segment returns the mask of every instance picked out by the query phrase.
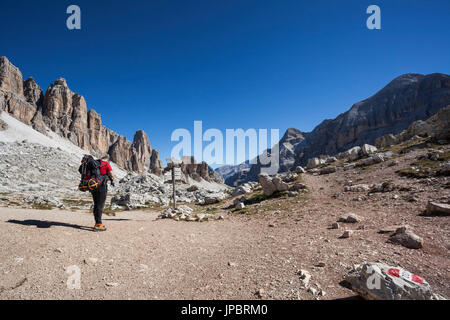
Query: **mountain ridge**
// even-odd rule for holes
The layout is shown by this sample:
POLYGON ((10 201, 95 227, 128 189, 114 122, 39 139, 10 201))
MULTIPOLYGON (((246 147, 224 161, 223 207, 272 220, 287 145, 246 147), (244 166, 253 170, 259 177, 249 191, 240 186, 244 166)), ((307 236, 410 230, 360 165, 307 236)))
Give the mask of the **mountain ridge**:
MULTIPOLYGON (((414 73, 408 73, 396 77, 381 89, 371 96, 354 104, 350 108, 333 119, 325 119, 310 132, 295 131, 290 128, 285 133, 279 143, 280 147, 280 172, 288 171, 300 165, 304 166, 309 158, 317 157, 321 155, 333 155, 357 145, 361 145, 365 143, 373 144, 376 138, 389 134, 397 134, 406 129, 413 122, 419 120, 426 120, 438 111, 450 104, 450 76, 442 73, 433 73, 425 75, 414 73), (304 137, 292 145, 295 155, 295 162, 290 161, 291 155, 283 153, 282 146, 289 135, 288 131, 300 133, 304 137)), ((250 181, 255 181, 262 167, 258 162, 245 172, 238 172, 226 178, 226 184, 235 185, 250 181)))
POLYGON ((71 91, 64 78, 57 78, 44 92, 31 76, 23 82, 21 71, 5 57, 0 57, 0 109, 10 114, 15 118, 30 126, 39 132, 47 135, 51 131, 67 139, 75 145, 86 151, 95 155, 109 154, 113 162, 123 169, 140 173, 147 171, 160 175, 163 167, 157 150, 151 147, 148 136, 143 130, 136 131, 132 142, 125 137, 108 128, 102 124, 101 116, 93 109, 87 109, 87 104, 83 96, 71 91))

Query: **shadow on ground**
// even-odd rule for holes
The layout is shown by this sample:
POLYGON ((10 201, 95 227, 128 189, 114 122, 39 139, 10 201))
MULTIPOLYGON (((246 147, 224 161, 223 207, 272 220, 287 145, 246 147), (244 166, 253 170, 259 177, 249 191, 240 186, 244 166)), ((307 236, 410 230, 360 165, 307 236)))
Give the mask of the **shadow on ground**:
POLYGON ((32 220, 15 220, 13 219, 6 222, 11 223, 18 224, 28 226, 35 226, 38 228, 49 228, 53 226, 69 227, 81 230, 89 231, 93 231, 93 228, 89 227, 81 226, 73 224, 52 221, 32 220))

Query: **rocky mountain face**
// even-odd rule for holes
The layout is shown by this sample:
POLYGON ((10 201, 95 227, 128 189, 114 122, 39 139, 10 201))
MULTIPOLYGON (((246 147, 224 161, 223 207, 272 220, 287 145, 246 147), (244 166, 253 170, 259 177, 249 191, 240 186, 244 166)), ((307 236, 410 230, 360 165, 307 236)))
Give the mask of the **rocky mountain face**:
POLYGON ((204 161, 197 163, 193 156, 184 156, 182 159, 181 170, 184 174, 189 176, 195 180, 199 181, 201 178, 207 181, 213 181, 219 183, 223 183, 223 179, 221 175, 217 173, 204 161))
MULTIPOLYGON (((300 147, 305 138, 305 134, 299 130, 294 128, 289 128, 285 133, 278 143, 279 157, 279 161, 280 167, 279 172, 289 171, 289 169, 293 167, 300 147)), ((244 171, 236 171, 240 169, 233 166, 233 170, 238 172, 229 176, 225 179, 225 183, 231 186, 237 186, 247 181, 256 181, 259 173, 261 172, 261 164, 258 157, 255 164, 250 166, 248 170, 244 171)))
POLYGON ((385 148, 419 137, 430 137, 434 140, 442 143, 446 141, 450 141, 450 104, 440 110, 426 121, 420 120, 413 122, 407 129, 402 131, 398 135, 389 134, 376 139, 375 142, 376 146, 380 148, 385 148))
MULTIPOLYGON (((427 75, 415 74, 405 74, 395 79, 373 96, 355 104, 346 112, 331 120, 325 120, 311 132, 303 133, 295 129, 288 129, 280 142, 280 172, 289 171, 299 165, 303 166, 307 164, 308 159, 322 155, 333 155, 359 145, 367 144, 374 144, 376 139, 382 136, 390 134, 395 135, 405 130, 415 121, 428 119, 439 110, 450 104, 450 75, 436 73, 427 75)), ((226 178, 226 183, 230 185, 237 185, 247 181, 255 181, 261 169, 260 163, 254 165, 246 172, 238 172, 226 178)))
POLYGON ((325 120, 311 132, 297 156, 296 164, 304 166, 309 158, 321 155, 331 155, 365 143, 374 144, 376 138, 390 133, 396 134, 408 128, 411 123, 418 120, 426 120, 442 108, 450 104, 450 76, 436 73, 431 75, 405 74, 395 79, 373 96, 353 105, 350 110, 331 120, 325 120))
POLYGON ((245 162, 235 166, 231 165, 227 165, 220 167, 216 169, 215 170, 216 173, 223 177, 224 180, 228 185, 227 180, 230 176, 231 177, 240 172, 244 172, 248 171, 251 167, 251 165, 248 160, 245 162))
POLYGON ((147 134, 141 130, 137 131, 132 142, 128 141, 125 137, 103 126, 100 115, 93 110, 88 110, 84 97, 71 91, 63 78, 57 79, 44 93, 32 78, 23 81, 21 71, 9 62, 6 57, 0 57, 0 110, 4 110, 17 119, 32 127, 36 130, 45 134, 50 130, 67 139, 77 146, 95 155, 109 154, 112 161, 122 168, 129 171, 142 172, 149 171, 156 174, 161 174, 162 168, 162 163, 159 159, 158 151, 152 149, 147 134))

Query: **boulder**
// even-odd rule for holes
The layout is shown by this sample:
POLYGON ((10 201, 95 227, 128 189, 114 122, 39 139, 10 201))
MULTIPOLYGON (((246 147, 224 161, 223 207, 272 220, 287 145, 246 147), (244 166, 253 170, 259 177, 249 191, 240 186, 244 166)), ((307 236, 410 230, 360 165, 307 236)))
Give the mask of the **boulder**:
POLYGON ((129 193, 126 193, 128 194, 115 196, 111 198, 111 206, 115 205, 117 206, 121 206, 125 207, 126 210, 129 210, 148 207, 149 206, 145 204, 145 197, 141 195, 129 193))
POLYGON ((277 188, 275 185, 272 181, 272 178, 268 175, 264 173, 262 173, 258 175, 258 179, 260 184, 263 189, 265 195, 268 196, 272 195, 276 190, 277 192, 277 188))
POLYGON ((336 222, 332 224, 330 228, 331 229, 339 229, 340 225, 339 227, 339 223, 336 222))
POLYGON ((339 160, 335 157, 333 156, 331 157, 326 157, 325 160, 325 164, 326 164, 332 163, 337 161, 339 160))
POLYGON ((285 182, 279 177, 278 178, 277 176, 272 179, 272 182, 275 186, 278 192, 279 191, 287 191, 289 189, 289 185, 285 182))
POLYGON ((354 231, 352 230, 345 230, 343 234, 339 237, 344 239, 346 238, 350 238, 354 233, 354 231))
POLYGON ((160 213, 158 217, 161 219, 168 218, 172 218, 172 219, 188 221, 192 218, 192 219, 196 220, 196 216, 195 218, 193 214, 193 209, 185 205, 178 205, 176 209, 174 209, 171 207, 166 209, 160 213))
POLYGON ((395 188, 395 186, 389 181, 384 181, 386 182, 376 184, 372 184, 369 191, 370 193, 385 192, 389 192, 394 190, 395 188))
POLYGON ((295 172, 298 174, 301 174, 306 172, 306 171, 302 166, 298 166, 295 168, 295 172))
POLYGON ((211 219, 215 216, 211 214, 197 214, 195 219, 196 220, 190 220, 193 221, 204 222, 209 220, 210 219, 211 219))
POLYGON ((433 202, 429 201, 427 207, 427 213, 431 215, 437 215, 446 216, 450 215, 450 205, 441 203, 433 202))
POLYGON ((286 183, 295 181, 298 177, 298 174, 292 172, 288 172, 288 173, 280 175, 281 178, 283 182, 287 182, 286 183))
POLYGON ((360 160, 358 164, 360 166, 367 166, 383 162, 384 161, 384 157, 380 154, 374 154, 376 155, 372 155, 367 158, 360 160))
POLYGON ((289 190, 290 191, 298 191, 306 189, 308 187, 305 184, 301 183, 296 183, 290 187, 289 190))
POLYGON ((338 222, 351 223, 356 223, 361 221, 361 218, 357 215, 353 213, 349 213, 342 215, 338 220, 338 222))
POLYGON ((245 203, 246 199, 245 197, 242 197, 234 199, 233 203, 234 205, 235 206, 240 203, 245 203))
POLYGON ((353 169, 356 167, 356 163, 351 163, 349 164, 344 164, 343 169, 345 171, 353 169))
POLYGON ((204 200, 203 204, 207 205, 212 204, 218 203, 223 199, 222 195, 218 195, 218 194, 216 195, 210 195, 205 197, 204 200))
POLYGON ((377 152, 377 148, 375 146, 367 144, 365 144, 361 147, 361 151, 362 155, 367 156, 373 153, 377 152))
POLYGON ((319 158, 312 158, 308 160, 306 168, 308 169, 312 169, 318 167, 321 163, 319 158))
POLYGON ((337 170, 336 166, 330 166, 320 169, 319 173, 320 175, 333 173, 337 171, 337 170))
POLYGON ((93 265, 97 264, 98 260, 98 258, 90 257, 85 259, 84 258, 84 263, 88 265, 93 265))
POLYGON ((388 241, 399 244, 407 248, 414 249, 418 249, 422 248, 423 244, 423 239, 417 235, 412 232, 407 226, 403 226, 399 228, 398 228, 393 235, 391 235, 388 241))
POLYGON ((251 188, 249 186, 243 185, 242 186, 236 187, 233 192, 232 195, 233 197, 238 196, 251 192, 251 188))
POLYGON ((356 160, 360 158, 361 148, 362 147, 356 146, 343 152, 337 155, 341 159, 346 159, 350 161, 352 161, 356 160))
POLYGON ((415 275, 404 269, 399 267, 392 267, 384 263, 369 263, 362 265, 355 265, 352 269, 344 278, 349 287, 363 298, 367 300, 436 300, 441 298, 432 292, 430 285, 422 277, 415 275))
POLYGON ((286 191, 289 189, 289 185, 282 180, 280 176, 271 177, 265 173, 262 173, 258 175, 258 179, 263 190, 265 195, 268 196, 272 195, 274 192, 279 191, 286 191))
POLYGON ((236 203, 235 207, 237 210, 241 210, 245 208, 245 204, 243 202, 240 202, 236 203))
POLYGON ((378 233, 383 234, 391 233, 391 234, 395 232, 398 228, 403 227, 398 225, 394 225, 392 226, 388 226, 381 228, 378 232, 378 233))
POLYGON ((301 269, 298 273, 301 281, 304 287, 308 288, 309 287, 309 283, 311 278, 311 274, 306 270, 301 269))

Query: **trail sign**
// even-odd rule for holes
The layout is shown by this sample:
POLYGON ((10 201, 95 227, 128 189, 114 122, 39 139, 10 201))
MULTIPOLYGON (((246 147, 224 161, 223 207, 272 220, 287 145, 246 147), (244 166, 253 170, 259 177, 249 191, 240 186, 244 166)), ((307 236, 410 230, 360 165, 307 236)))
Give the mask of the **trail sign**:
POLYGON ((164 170, 166 171, 170 170, 171 171, 171 175, 173 190, 173 208, 176 209, 176 183, 177 177, 178 175, 178 180, 181 180, 182 171, 181 170, 181 166, 182 162, 183 161, 172 158, 167 158, 166 160, 168 165, 166 169, 164 170))

